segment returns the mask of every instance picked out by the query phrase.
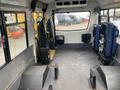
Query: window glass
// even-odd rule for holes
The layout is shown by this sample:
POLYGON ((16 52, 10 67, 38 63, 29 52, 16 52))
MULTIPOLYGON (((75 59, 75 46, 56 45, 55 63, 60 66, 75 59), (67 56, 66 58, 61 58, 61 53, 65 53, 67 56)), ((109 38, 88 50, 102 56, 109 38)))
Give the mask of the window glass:
POLYGON ((116 9, 115 10, 115 16, 120 16, 120 8, 116 9))
POLYGON ((104 16, 108 16, 108 10, 104 10, 104 16))
POLYGON ((1 16, 0 19, 0 67, 1 67, 6 63, 5 58, 3 47, 2 42, 3 42, 2 39, 3 37, 1 33, 2 29, 1 16))
POLYGON ((114 16, 114 9, 110 9, 109 12, 109 16, 114 16))
POLYGON ((112 17, 114 18, 110 17, 110 22, 117 26, 120 31, 120 17, 112 17))
POLYGON ((108 17, 101 17, 101 23, 106 22, 108 22, 108 17))
MULTIPOLYGON (((13 24, 9 23, 8 25, 6 22, 6 28, 8 37, 9 45, 10 50, 11 58, 12 59, 16 57, 18 55, 25 49, 27 45, 26 44, 26 33, 25 29, 26 31, 25 18, 25 13, 17 13, 16 11, 15 15, 16 13, 15 17, 16 15, 15 19, 16 18, 18 22, 17 22, 13 24)), ((9 16, 7 15, 5 14, 5 16, 9 16)), ((8 20, 7 22, 9 22, 8 20)))
POLYGON ((101 10, 101 16, 105 15, 104 14, 103 10, 101 10))
MULTIPOLYGON (((109 21, 115 25, 116 25, 119 31, 120 32, 120 8, 117 8, 115 9, 113 8, 113 9, 109 9, 109 21)), ((108 10, 104 10, 104 16, 101 16, 101 23, 103 23, 103 22, 108 22, 108 16, 106 16, 107 15, 108 10)), ((120 37, 117 38, 117 42, 120 43, 120 37)), ((101 10, 101 13, 103 10, 101 10)), ((120 33, 119 33, 120 34, 120 33)))
POLYGON ((16 15, 13 13, 6 13, 8 14, 4 14, 6 18, 6 24, 9 24, 16 23, 16 15))
MULTIPOLYGON (((5 60, 4 52, 2 42, 1 31, 0 33, 0 67, 4 65, 6 63, 5 60)), ((1 29, 0 28, 0 30, 1 30, 1 29)))
POLYGON ((80 30, 87 29, 89 22, 90 16, 90 12, 72 12, 70 13, 56 13, 54 18, 55 22, 55 26, 56 30, 80 30))
POLYGON ((23 13, 17 13, 18 22, 25 22, 25 14, 23 13))
MULTIPOLYGON (((116 25, 119 31, 120 32, 120 17, 112 17, 114 18, 110 17, 110 22, 111 22, 115 25, 116 25)), ((118 36, 117 41, 120 45, 120 37, 119 38, 118 36)), ((119 36, 120 34, 119 32, 119 36)))
POLYGON ((110 22, 117 26, 120 31, 120 8, 116 8, 118 9, 115 9, 115 16, 114 17, 110 17, 110 22))

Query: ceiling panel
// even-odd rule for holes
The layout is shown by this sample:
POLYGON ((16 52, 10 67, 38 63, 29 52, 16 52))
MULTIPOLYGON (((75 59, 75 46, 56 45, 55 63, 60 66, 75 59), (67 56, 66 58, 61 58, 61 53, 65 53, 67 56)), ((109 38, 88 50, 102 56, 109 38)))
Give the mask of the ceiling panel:
MULTIPOLYGON (((32 0, 0 0, 0 2, 12 4, 25 6, 26 4, 26 2, 30 2, 32 0)), ((118 2, 120 2, 120 0, 95 0, 99 2, 97 3, 100 3, 100 5, 104 5, 113 3, 118 2)), ((54 0, 38 0, 48 4, 50 3, 54 3, 56 1, 54 0)), ((90 1, 94 1, 92 0, 87 0, 90 1)), ((64 1, 66 0, 61 0, 64 1)))
POLYGON ((41 1, 48 4, 49 3, 51 3, 55 1, 56 0, 39 0, 41 1))
MULTIPOLYGON (((102 5, 103 5, 115 2, 119 2, 120 0, 95 0, 97 1, 102 5)), ((45 3, 50 3, 56 1, 54 0, 39 0, 45 3)), ((65 0, 63 0, 63 1, 64 1, 65 0)), ((89 1, 90 1, 91 0, 89 0, 89 1)))
POLYGON ((29 4, 31 2, 31 0, 0 0, 0 3, 9 4, 13 5, 26 6, 28 2, 29 4))
POLYGON ((120 0, 97 0, 100 4, 101 5, 105 5, 117 2, 120 2, 120 0))

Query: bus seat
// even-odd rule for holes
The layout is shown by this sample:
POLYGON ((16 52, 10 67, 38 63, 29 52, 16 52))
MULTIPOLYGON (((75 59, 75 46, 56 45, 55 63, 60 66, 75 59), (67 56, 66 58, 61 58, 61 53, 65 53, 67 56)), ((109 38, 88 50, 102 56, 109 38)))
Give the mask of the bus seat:
POLYGON ((94 26, 93 35, 94 39, 93 44, 94 42, 93 47, 96 52, 99 52, 99 43, 100 37, 101 29, 100 25, 96 25, 98 26, 94 26))
POLYGON ((105 40, 104 44, 105 42, 104 47, 104 54, 106 57, 113 56, 115 55, 118 45, 116 41, 117 39, 118 34, 119 36, 119 32, 116 26, 111 23, 107 23, 109 24, 106 24, 106 29, 104 31, 104 36, 105 40))
POLYGON ((64 35, 57 35, 56 37, 56 41, 57 45, 63 45, 65 41, 65 39, 64 35))
POLYGON ((49 54, 49 45, 46 34, 44 24, 44 20, 43 19, 39 22, 38 29, 38 33, 37 46, 36 44, 37 48, 36 46, 37 58, 37 63, 40 64, 49 64, 50 63, 49 54))
POLYGON ((50 49, 54 49, 55 47, 55 39, 54 30, 51 18, 49 19, 48 20, 46 24, 47 32, 49 32, 49 38, 48 36, 49 42, 49 47, 50 49))
POLYGON ((106 65, 107 65, 112 61, 110 60, 114 60, 113 57, 115 56, 118 46, 117 42, 117 38, 119 35, 119 31, 115 25, 111 23, 102 23, 101 26, 101 30, 100 34, 101 38, 100 37, 98 41, 95 41, 95 43, 99 42, 99 48, 97 49, 101 52, 99 52, 101 58, 102 57, 103 58, 105 66, 106 65), (99 50, 100 49, 102 50, 99 50))

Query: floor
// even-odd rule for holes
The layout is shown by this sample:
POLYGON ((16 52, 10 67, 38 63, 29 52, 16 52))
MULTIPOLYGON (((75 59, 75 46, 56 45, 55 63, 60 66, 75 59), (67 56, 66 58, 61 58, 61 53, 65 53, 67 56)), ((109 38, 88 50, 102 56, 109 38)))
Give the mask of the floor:
POLYGON ((80 45, 82 46, 78 45, 80 46, 61 46, 61 47, 57 49, 56 54, 54 60, 55 58, 55 62, 53 63, 57 63, 59 66, 59 77, 57 81, 53 80, 54 79, 53 75, 49 75, 47 79, 47 81, 44 88, 42 89, 44 90, 48 90, 48 87, 50 84, 53 85, 53 90, 92 90, 90 85, 89 83, 90 67, 92 67, 99 64, 99 61, 97 60, 97 56, 93 51, 90 46, 86 45, 80 45))

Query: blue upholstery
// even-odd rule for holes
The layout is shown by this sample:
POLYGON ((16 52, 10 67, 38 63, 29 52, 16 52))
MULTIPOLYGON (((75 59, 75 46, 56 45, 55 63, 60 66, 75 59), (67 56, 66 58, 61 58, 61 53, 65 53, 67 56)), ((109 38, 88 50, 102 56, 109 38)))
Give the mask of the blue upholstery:
POLYGON ((102 58, 104 59, 104 63, 108 64, 109 63, 110 63, 112 59, 115 55, 118 47, 117 40, 118 35, 119 37, 119 30, 118 29, 114 24, 110 23, 105 23, 101 24, 101 25, 102 26, 98 25, 96 27, 95 26, 93 31, 94 41, 94 48, 96 52, 99 52, 99 47, 103 49, 100 53, 102 54, 102 58), (103 47, 100 47, 100 44, 103 44, 103 47), (100 39, 101 41, 103 43, 100 43, 100 39))
POLYGON ((114 30, 114 32, 112 36, 113 36, 113 42, 115 43, 112 43, 112 48, 111 52, 112 50, 112 54, 114 57, 117 50, 118 47, 117 38, 115 38, 119 36, 119 31, 117 27, 115 25, 114 30))
POLYGON ((106 29, 103 31, 105 31, 104 36, 104 41, 105 39, 104 44, 104 55, 105 57, 109 57, 113 54, 111 53, 112 51, 112 44, 113 42, 114 44, 112 35, 114 32, 113 33, 114 29, 114 25, 110 23, 108 24, 106 24, 106 29))
POLYGON ((107 59, 107 57, 111 57, 115 55, 118 45, 116 41, 117 38, 116 38, 119 34, 119 32, 116 26, 111 23, 108 23, 104 26, 107 27, 103 29, 106 29, 102 31, 104 31, 104 55, 107 59))
POLYGON ((95 25, 93 32, 94 42, 94 46, 93 47, 96 52, 99 52, 99 43, 101 31, 101 28, 98 24, 96 27, 95 25))

